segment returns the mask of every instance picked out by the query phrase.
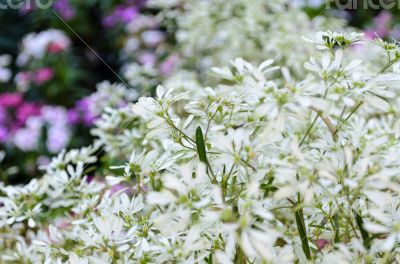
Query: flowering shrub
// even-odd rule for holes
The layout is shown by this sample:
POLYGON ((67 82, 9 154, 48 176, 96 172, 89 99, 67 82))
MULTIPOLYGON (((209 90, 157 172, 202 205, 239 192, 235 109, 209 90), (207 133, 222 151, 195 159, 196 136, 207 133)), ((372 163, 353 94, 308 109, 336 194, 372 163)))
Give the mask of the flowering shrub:
MULTIPOLYGON (((294 76, 302 76, 304 72, 302 65, 312 50, 308 45, 293 45, 297 40, 298 30, 306 35, 317 28, 329 25, 333 30, 343 24, 339 20, 320 17, 312 21, 302 12, 292 7, 291 2, 287 0, 276 2, 234 0, 227 3, 216 1, 126 1, 120 4, 95 1, 79 1, 57 0, 53 6, 54 13, 34 6, 32 1, 19 11, 19 18, 32 24, 31 29, 18 42, 18 50, 14 52, 15 66, 10 56, 5 55, 0 58, 0 78, 5 88, 0 94, 6 97, 10 94, 21 98, 21 104, 11 107, 0 105, 0 115, 6 117, 0 121, 0 144, 5 153, 3 166, 17 168, 16 174, 8 175, 9 183, 25 182, 39 174, 36 166, 46 164, 52 155, 64 148, 68 149, 90 144, 92 138, 89 132, 106 108, 113 108, 117 113, 119 108, 126 110, 125 105, 137 99, 139 95, 152 95, 159 83, 167 85, 183 81, 195 89, 200 85, 214 85, 216 80, 207 76, 209 67, 224 64, 237 57, 241 57, 253 63, 258 63, 265 57, 274 58, 291 70, 294 76), (58 120, 63 120, 52 126, 44 115, 44 109, 57 109, 58 120), (125 85, 102 82, 104 69, 99 71, 99 64, 104 66, 107 76, 113 74, 111 79, 121 81, 125 85), (93 10, 98 11, 98 17, 93 18, 89 15, 93 10), (96 41, 99 35, 111 41, 96 41), (247 38, 236 38, 240 30, 247 38), (293 18, 289 23, 286 18, 287 14, 293 18), (225 12, 209 12, 215 9, 225 12), (289 48, 296 52, 284 52, 289 48), (19 118, 19 111, 24 117, 19 118)), ((109 129, 104 131, 95 128, 93 134, 99 137, 116 135, 118 130, 109 129)), ((122 143, 128 152, 118 156, 128 157, 134 140, 122 143)), ((129 111, 122 118, 130 116, 129 111)))
POLYGON ((399 120, 400 49, 397 44, 377 39, 371 42, 358 33, 339 33, 328 31, 303 40, 317 50, 305 63, 302 79, 292 74, 294 69, 270 59, 256 66, 242 59, 235 59, 229 67, 211 69, 219 81, 212 87, 200 88, 194 83, 177 82, 157 87, 155 98, 141 96, 136 104, 128 103, 117 108, 109 108, 96 123, 93 133, 98 136, 93 146, 61 153, 44 167, 46 174, 24 186, 1 186, 0 229, 0 248, 2 261, 61 263, 269 263, 369 263, 398 261, 399 227, 399 120), (368 57, 360 55, 367 53, 382 58, 378 63, 368 57))

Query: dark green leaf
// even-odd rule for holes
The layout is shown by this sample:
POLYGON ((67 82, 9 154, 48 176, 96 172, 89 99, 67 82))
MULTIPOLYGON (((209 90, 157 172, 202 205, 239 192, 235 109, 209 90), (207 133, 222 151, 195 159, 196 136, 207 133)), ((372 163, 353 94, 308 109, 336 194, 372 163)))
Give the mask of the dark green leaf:
POLYGON ((207 163, 206 149, 204 141, 203 133, 201 127, 199 126, 196 130, 196 140, 197 150, 199 157, 200 161, 207 163))

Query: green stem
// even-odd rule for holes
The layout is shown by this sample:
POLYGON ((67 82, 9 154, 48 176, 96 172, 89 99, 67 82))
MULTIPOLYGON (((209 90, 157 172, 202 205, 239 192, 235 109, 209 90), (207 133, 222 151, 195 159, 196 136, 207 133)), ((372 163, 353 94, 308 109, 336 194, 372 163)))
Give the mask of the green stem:
POLYGON ((300 148, 305 141, 312 129, 316 122, 318 118, 318 114, 317 114, 313 121, 308 128, 305 135, 303 137, 299 144, 299 146, 300 148))
POLYGON ((379 71, 379 74, 382 74, 384 72, 390 67, 398 61, 399 60, 395 59, 391 61, 390 61, 386 66, 379 71))
MULTIPOLYGON (((364 102, 359 102, 349 115, 345 118, 343 123, 346 123, 350 118, 359 108, 363 103, 364 102)), ((334 135, 336 135, 339 130, 340 130, 341 126, 339 126, 335 132, 334 135)))

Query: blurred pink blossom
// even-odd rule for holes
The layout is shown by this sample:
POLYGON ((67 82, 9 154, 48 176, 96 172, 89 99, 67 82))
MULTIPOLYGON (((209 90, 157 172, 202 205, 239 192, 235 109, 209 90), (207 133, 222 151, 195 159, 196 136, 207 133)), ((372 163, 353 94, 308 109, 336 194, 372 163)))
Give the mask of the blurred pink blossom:
POLYGON ((0 95, 0 106, 9 107, 16 107, 22 103, 23 101, 22 95, 19 93, 4 93, 0 95))
POLYGON ((384 10, 379 13, 379 15, 374 18, 373 24, 372 28, 367 29, 365 32, 366 37, 370 39, 375 39, 378 35, 378 37, 383 38, 388 37, 390 33, 390 25, 392 20, 392 16, 390 12, 386 10, 384 10))
POLYGON ((30 103, 24 102, 20 107, 16 109, 16 115, 17 119, 21 125, 25 124, 29 117, 34 116, 40 115, 41 109, 42 108, 38 105, 34 103, 30 103))
POLYGON ((47 49, 49 53, 55 53, 53 54, 62 52, 68 47, 66 46, 61 43, 52 42, 48 45, 47 49))
POLYGON ((175 54, 171 54, 160 66, 160 73, 163 75, 168 75, 172 73, 176 66, 179 60, 179 57, 175 54))
POLYGON ((132 194, 132 188, 125 184, 116 184, 115 186, 114 184, 110 190, 110 194, 112 195, 115 194, 115 193, 123 190, 123 192, 129 195, 132 194))
POLYGON ((330 241, 326 239, 318 239, 316 243, 318 250, 321 250, 325 247, 330 244, 330 241))
POLYGON ((35 71, 35 76, 34 80, 36 84, 40 85, 45 83, 53 78, 54 74, 54 72, 51 68, 45 67, 47 68, 41 68, 35 71))

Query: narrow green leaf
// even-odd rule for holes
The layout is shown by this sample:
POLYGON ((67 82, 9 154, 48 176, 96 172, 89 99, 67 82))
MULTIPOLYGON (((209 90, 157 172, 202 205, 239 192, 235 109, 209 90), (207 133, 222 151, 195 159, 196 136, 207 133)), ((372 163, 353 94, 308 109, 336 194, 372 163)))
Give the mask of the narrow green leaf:
POLYGON ((339 218, 338 214, 335 214, 334 219, 335 232, 334 241, 335 243, 339 243, 340 241, 340 237, 339 222, 339 218))
POLYGON ((306 230, 304 222, 304 217, 301 210, 296 210, 295 212, 295 216, 297 227, 301 241, 303 250, 305 254, 307 259, 309 260, 311 259, 311 255, 309 246, 308 241, 306 230))
POLYGON ((358 213, 354 212, 357 225, 360 231, 364 246, 368 249, 370 248, 370 238, 368 232, 364 229, 363 224, 363 220, 361 216, 358 213))
POLYGON ((201 127, 199 126, 196 130, 196 140, 197 150, 199 157, 200 161, 207 163, 206 149, 204 141, 203 133, 201 127))

